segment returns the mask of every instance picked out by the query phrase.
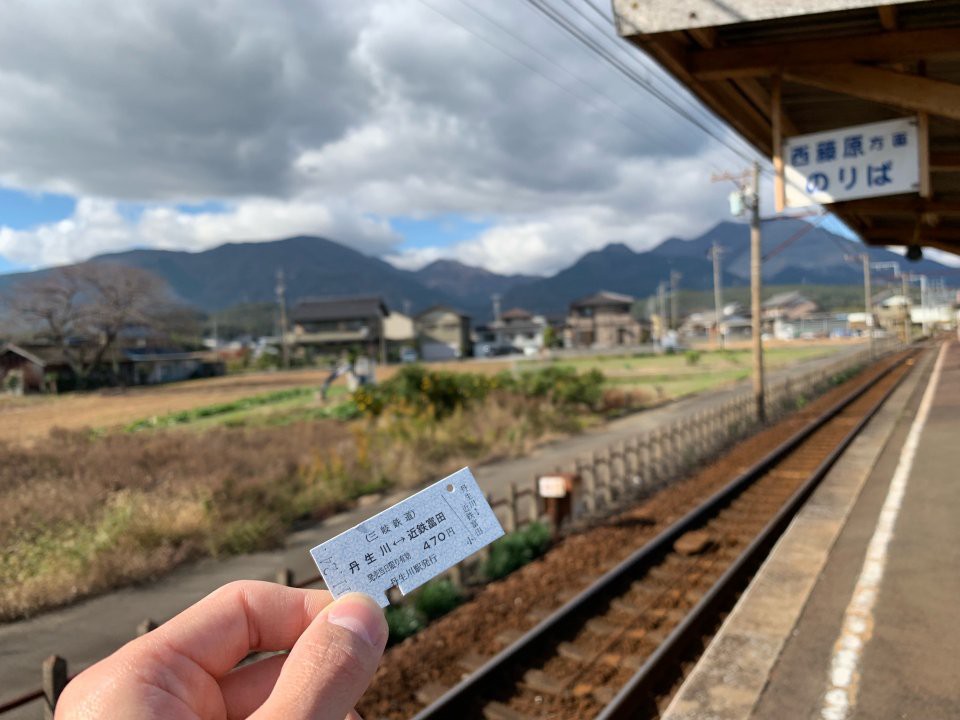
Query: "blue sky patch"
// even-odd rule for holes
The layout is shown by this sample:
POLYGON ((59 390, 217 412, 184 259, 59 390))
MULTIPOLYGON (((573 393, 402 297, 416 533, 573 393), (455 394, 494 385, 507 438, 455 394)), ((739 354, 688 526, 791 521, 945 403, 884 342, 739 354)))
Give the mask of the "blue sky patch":
POLYGON ((7 260, 2 256, 0 256, 0 274, 12 273, 21 270, 26 270, 25 266, 18 265, 7 260))
POLYGON ((446 246, 470 239, 495 225, 490 219, 477 220, 454 214, 449 214, 420 219, 398 217, 389 219, 391 227, 405 239, 400 249, 409 249, 436 246, 446 246))
POLYGON ((72 216, 76 206, 76 199, 64 194, 30 192, 0 187, 0 225, 18 230, 28 229, 40 225, 57 222, 72 216))
POLYGON ((180 203, 175 206, 177 211, 184 214, 194 215, 203 214, 220 214, 228 211, 228 207, 224 202, 217 200, 211 200, 198 203, 180 203))

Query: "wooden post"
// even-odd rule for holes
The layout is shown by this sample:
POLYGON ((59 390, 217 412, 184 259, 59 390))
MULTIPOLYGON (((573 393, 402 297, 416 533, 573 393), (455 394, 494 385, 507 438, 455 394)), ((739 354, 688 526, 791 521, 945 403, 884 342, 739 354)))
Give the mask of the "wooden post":
POLYGON ((784 164, 782 152, 782 79, 781 74, 775 74, 770 77, 770 82, 772 145, 772 159, 774 174, 775 212, 782 213, 786 206, 786 192, 784 174, 784 164))
POLYGON ((463 588, 463 581, 461 567, 459 563, 454 565, 448 570, 447 575, 453 586, 459 590, 463 588))
POLYGON ((532 483, 530 499, 530 511, 529 518, 530 522, 538 522, 541 515, 541 501, 539 497, 539 480, 538 476, 535 476, 532 483))
POLYGON ((609 446, 604 451, 603 458, 599 452, 594 452, 594 464, 597 469, 598 475, 598 479, 602 475, 603 481, 598 483, 605 508, 609 508, 612 504, 613 499, 612 494, 611 483, 612 479, 611 474, 611 459, 609 446), (604 467, 602 471, 598 468, 604 467))
POLYGON ((294 586, 294 574, 291 569, 285 567, 278 569, 275 579, 276 583, 290 587, 294 586))
POLYGON ((595 468, 588 462, 577 460, 577 471, 582 480, 584 491, 583 496, 584 506, 589 513, 595 512, 597 505, 597 500, 596 496, 597 490, 595 468))
MULTIPOLYGON (((925 112, 919 112, 917 116, 919 162, 919 178, 920 182, 919 195, 924 198, 930 198, 932 194, 932 187, 930 169, 930 144, 929 115, 925 112)), ((922 221, 923 217, 917 220, 922 221)))
POLYGON ((53 719, 57 702, 68 681, 67 661, 58 655, 49 655, 42 664, 42 688, 44 695, 44 717, 48 720, 53 719))
POLYGON ((507 490, 507 505, 506 532, 512 532, 516 531, 518 523, 517 502, 517 489, 515 483, 509 483, 507 490))
MULTIPOLYGON (((483 564, 485 564, 488 562, 490 555, 490 549, 492 545, 488 544, 480 551, 479 555, 483 564)), ((492 497, 489 492, 484 495, 488 505, 492 505, 492 497)))
POLYGON ((658 487, 663 485, 666 480, 666 476, 664 444, 664 432, 663 428, 656 428, 654 439, 655 459, 655 467, 654 474, 656 483, 658 487))
POLYGON ((158 627, 158 623, 150 618, 146 618, 137 625, 136 634, 139 637, 145 635, 158 627))
POLYGON ((761 230, 759 199, 760 165, 754 161, 750 234, 750 246, 751 296, 753 364, 753 389, 756 418, 761 424, 765 421, 764 376, 762 338, 762 290, 761 269, 762 265, 761 230))

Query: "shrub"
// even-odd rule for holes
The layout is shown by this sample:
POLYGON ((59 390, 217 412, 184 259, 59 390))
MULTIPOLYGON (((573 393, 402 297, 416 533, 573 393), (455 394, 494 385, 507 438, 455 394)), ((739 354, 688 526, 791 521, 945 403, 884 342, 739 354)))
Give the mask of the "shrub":
POLYGON ((541 523, 536 522, 496 540, 491 547, 490 556, 484 567, 484 573, 490 579, 497 579, 505 576, 533 560, 544 552, 550 543, 550 532, 548 527, 541 523))
POLYGON ((544 399, 561 406, 570 407, 579 406, 594 409, 602 399, 604 375, 596 369, 580 374, 571 367, 552 366, 522 373, 516 376, 503 372, 492 377, 474 373, 455 373, 429 370, 420 364, 404 366, 390 379, 378 386, 359 388, 352 397, 359 411, 374 418, 388 410, 397 415, 425 415, 440 419, 447 418, 460 409, 468 407, 487 398, 491 392, 500 391, 514 393, 522 397, 544 399))
POLYGON ((687 365, 696 366, 699 362, 701 358, 702 354, 700 351, 694 350, 689 350, 685 352, 685 358, 687 365))
POLYGON ((429 620, 439 618, 457 607, 463 600, 461 593, 448 578, 431 581, 425 584, 416 597, 414 604, 415 608, 429 620))
POLYGON ((419 632, 425 625, 424 618, 415 608, 405 605, 386 607, 385 614, 389 630, 389 644, 395 644, 419 632))

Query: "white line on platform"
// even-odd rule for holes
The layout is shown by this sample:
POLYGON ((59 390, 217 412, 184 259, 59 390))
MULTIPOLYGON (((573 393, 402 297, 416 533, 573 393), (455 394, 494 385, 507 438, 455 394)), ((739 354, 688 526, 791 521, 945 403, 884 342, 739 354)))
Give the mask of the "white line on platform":
POLYGON ((887 553, 915 457, 918 444, 937 388, 948 343, 942 343, 936 362, 913 423, 907 436, 874 532, 869 544, 863 566, 851 599, 845 611, 841 632, 835 643, 830 665, 827 688, 822 701, 820 715, 823 720, 845 720, 855 708, 860 677, 860 662, 864 648, 872 635, 874 624, 874 609, 885 570, 887 553))

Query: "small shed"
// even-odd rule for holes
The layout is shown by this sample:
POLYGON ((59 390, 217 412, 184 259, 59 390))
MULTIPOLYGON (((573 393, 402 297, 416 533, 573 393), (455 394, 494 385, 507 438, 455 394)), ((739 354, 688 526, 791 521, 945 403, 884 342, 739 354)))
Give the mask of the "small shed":
POLYGON ((17 394, 56 390, 56 380, 51 381, 50 374, 67 366, 63 357, 55 357, 57 349, 51 348, 39 349, 22 347, 13 343, 7 343, 0 347, 0 389, 17 394))

